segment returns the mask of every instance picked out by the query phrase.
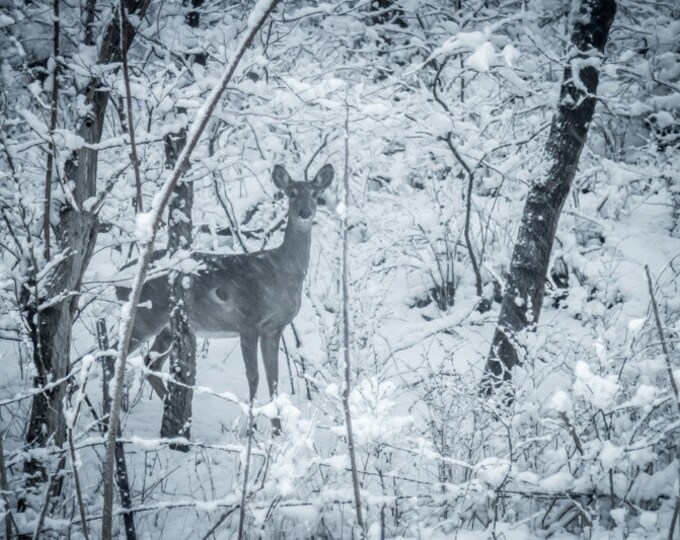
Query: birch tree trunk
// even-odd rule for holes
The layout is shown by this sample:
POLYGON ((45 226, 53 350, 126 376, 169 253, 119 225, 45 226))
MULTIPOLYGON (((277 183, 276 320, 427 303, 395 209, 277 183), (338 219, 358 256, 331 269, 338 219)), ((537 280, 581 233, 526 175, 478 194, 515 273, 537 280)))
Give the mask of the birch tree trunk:
MULTIPOLYGON (((100 142, 109 95, 98 79, 92 78, 82 92, 88 114, 81 119, 77 132, 87 145, 72 153, 65 166, 65 184, 73 186, 72 200, 61 210, 59 222, 55 226, 58 253, 63 257, 48 276, 39 298, 31 298, 26 303, 26 315, 33 340, 33 359, 36 369, 34 385, 40 388, 50 382, 65 381, 33 397, 26 441, 31 446, 45 446, 50 440, 62 447, 66 437, 66 427, 62 403, 66 394, 66 377, 70 370, 70 355, 73 320, 77 309, 83 276, 89 264, 95 245, 98 229, 97 215, 89 210, 87 201, 96 196, 98 150, 89 146, 100 142)), ((118 21, 116 17, 105 29, 98 55, 98 65, 120 62, 120 50, 118 21)), ((148 7, 150 0, 127 0, 127 10, 141 18, 148 7)), ((42 469, 34 460, 27 464, 27 472, 37 472, 44 477, 42 469)), ((128 42, 132 41, 136 30, 131 25, 127 30, 128 42)))
POLYGON ((522 363, 522 332, 531 329, 538 321, 543 302, 544 288, 553 243, 560 214, 572 184, 597 101, 596 95, 599 77, 598 67, 617 8, 615 0, 582 0, 571 38, 574 47, 568 58, 569 62, 565 67, 557 111, 553 119, 545 150, 547 166, 545 177, 536 181, 529 190, 504 292, 500 315, 482 381, 483 392, 489 394, 502 383, 511 380, 511 369, 522 363))

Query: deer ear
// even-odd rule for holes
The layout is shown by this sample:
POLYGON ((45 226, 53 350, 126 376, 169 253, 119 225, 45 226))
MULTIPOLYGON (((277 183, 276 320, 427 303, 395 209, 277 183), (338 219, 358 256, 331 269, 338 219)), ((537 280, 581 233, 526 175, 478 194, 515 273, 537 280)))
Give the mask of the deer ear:
POLYGON ((274 183, 276 187, 285 192, 286 192, 292 181, 289 175, 283 166, 277 164, 274 168, 272 174, 272 178, 274 183))
POLYGON ((319 171, 311 183, 311 188, 318 192, 325 190, 331 184, 334 177, 334 167, 330 164, 325 164, 319 171))

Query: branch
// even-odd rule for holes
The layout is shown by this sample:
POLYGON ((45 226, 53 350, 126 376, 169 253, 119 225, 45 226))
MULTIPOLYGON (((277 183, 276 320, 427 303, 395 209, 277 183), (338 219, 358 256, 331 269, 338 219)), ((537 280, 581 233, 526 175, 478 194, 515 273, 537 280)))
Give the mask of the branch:
POLYGON ((657 303, 655 298, 651 276, 648 265, 645 265, 645 270, 648 283, 648 287, 652 306, 655 317, 656 324, 665 358, 670 384, 674 394, 677 407, 680 413, 680 399, 677 386, 673 372, 670 354, 668 349, 663 331, 657 303))
POLYGON ((250 398, 248 414, 248 439, 245 460, 246 458, 243 480, 239 518, 238 540, 242 540, 244 537, 244 527, 246 516, 246 506, 248 491, 247 489, 251 462, 253 434, 253 399, 250 398))
POLYGON ((466 207, 464 230, 464 234, 467 248, 475 276, 477 296, 481 298, 483 294, 483 289, 481 273, 476 257, 473 250, 470 235, 471 201, 472 191, 474 179, 474 172, 462 157, 453 143, 452 138, 452 132, 447 132, 446 141, 448 145, 455 157, 466 171, 468 176, 467 192, 465 201, 466 207))
POLYGON ((313 154, 309 160, 304 170, 304 177, 306 182, 309 182, 308 175, 308 170, 314 160, 321 151, 326 145, 328 140, 328 134, 326 134, 321 144, 313 154))
POLYGON ((5 535, 8 540, 13 540, 12 525, 14 523, 16 528, 10 504, 7 495, 9 492, 9 484, 8 484, 4 458, 3 437, 0 433, 0 489, 2 493, 1 497, 4 504, 4 509, 5 513, 4 517, 5 525, 5 535))
POLYGON ((139 165, 137 150, 135 139, 135 131, 133 114, 132 109, 132 102, 129 73, 128 58, 127 21, 127 16, 125 6, 125 0, 120 0, 119 4, 120 20, 120 50, 122 62, 122 67, 126 101, 126 116, 130 140, 131 160, 133 164, 135 180, 136 196, 136 212, 143 212, 143 206, 139 165))
POLYGON ((52 75, 52 86, 50 112, 49 142, 46 169, 44 191, 44 209, 43 224, 44 244, 43 251, 45 260, 49 261, 50 257, 50 213, 52 201, 52 192, 51 188, 55 157, 56 147, 54 140, 54 132, 56 128, 58 113, 59 81, 58 82, 59 67, 58 63, 59 51, 60 27, 59 0, 53 0, 53 44, 51 77, 52 75))
POLYGON ((348 256, 349 240, 347 219, 349 200, 349 108, 346 107, 344 142, 344 211, 342 215, 342 234, 343 248, 342 255, 343 333, 344 365, 344 386, 342 394, 342 401, 344 410, 351 470, 357 524, 360 529, 360 537, 365 538, 365 529, 362 512, 360 490, 352 425, 352 421, 349 401, 351 380, 349 310, 349 279, 348 256))

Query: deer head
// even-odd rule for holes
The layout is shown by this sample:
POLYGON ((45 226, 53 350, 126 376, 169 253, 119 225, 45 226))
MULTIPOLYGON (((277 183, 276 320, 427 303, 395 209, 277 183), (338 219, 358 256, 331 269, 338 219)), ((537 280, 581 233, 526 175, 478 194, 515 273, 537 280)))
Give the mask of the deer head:
POLYGON ((307 226, 311 226, 315 214, 317 209, 317 198, 332 182, 334 175, 334 170, 331 164, 326 164, 319 171, 311 182, 301 182, 293 181, 288 173, 283 166, 279 165, 275 166, 272 173, 272 178, 275 186, 283 191, 289 199, 289 208, 288 217, 298 225, 307 226))

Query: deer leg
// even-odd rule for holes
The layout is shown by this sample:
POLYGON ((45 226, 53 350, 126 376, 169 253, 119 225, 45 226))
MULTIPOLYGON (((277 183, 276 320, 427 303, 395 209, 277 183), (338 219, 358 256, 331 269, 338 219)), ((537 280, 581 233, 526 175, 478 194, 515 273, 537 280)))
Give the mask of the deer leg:
MULTIPOLYGON (((280 339, 282 331, 279 330, 269 334, 262 334, 260 344, 270 396, 272 400, 277 395, 278 385, 278 373, 279 369, 278 360, 280 339)), ((279 418, 272 418, 272 425, 274 434, 279 434, 281 430, 281 423, 279 418)))
MULTIPOLYGON (((169 354, 172 344, 172 334, 169 327, 165 326, 155 338, 151 348, 144 360, 146 367, 153 371, 160 371, 169 354)), ((167 391, 162 379, 152 374, 147 374, 147 380, 161 400, 165 398, 167 391)))
POLYGON ((253 332, 249 332, 240 334, 240 339, 242 354, 245 366, 249 389, 250 402, 253 403, 256 395, 259 378, 257 352, 258 338, 258 334, 253 332))

